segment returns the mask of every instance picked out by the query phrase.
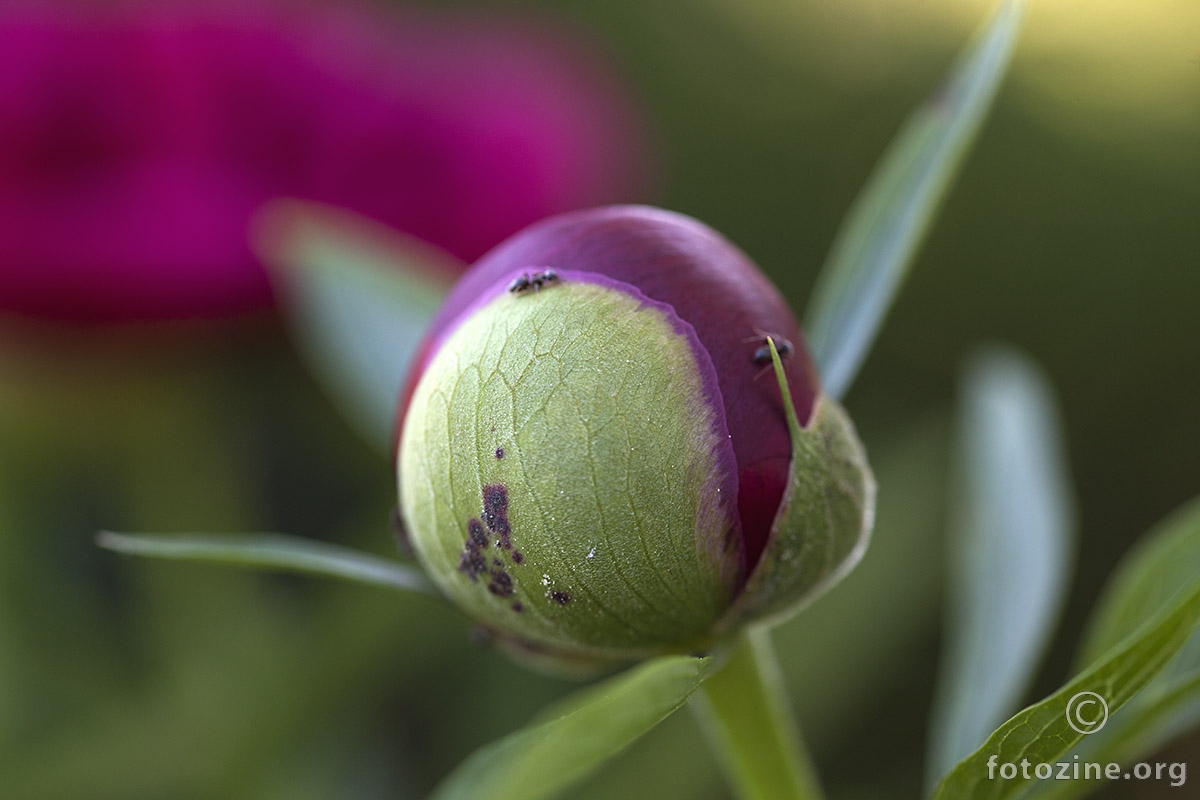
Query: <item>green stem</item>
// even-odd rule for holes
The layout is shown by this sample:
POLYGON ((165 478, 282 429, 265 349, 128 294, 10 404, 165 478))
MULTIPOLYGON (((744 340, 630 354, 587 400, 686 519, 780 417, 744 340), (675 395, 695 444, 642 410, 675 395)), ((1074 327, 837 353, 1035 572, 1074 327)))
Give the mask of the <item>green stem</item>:
POLYGON ((791 707, 767 628, 759 627, 742 636, 724 666, 704 683, 692 703, 706 730, 710 744, 739 800, 822 800, 823 796, 811 761, 791 712, 791 707))

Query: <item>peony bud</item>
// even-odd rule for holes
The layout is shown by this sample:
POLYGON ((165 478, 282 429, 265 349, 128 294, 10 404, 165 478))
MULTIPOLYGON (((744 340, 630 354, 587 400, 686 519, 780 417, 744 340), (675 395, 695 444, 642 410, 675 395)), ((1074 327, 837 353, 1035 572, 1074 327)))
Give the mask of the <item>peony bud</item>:
POLYGON ((743 253, 708 227, 676 213, 641 207, 609 207, 557 216, 532 226, 491 251, 462 278, 438 314, 419 353, 402 403, 398 463, 401 510, 417 554, 438 587, 476 619, 521 650, 571 662, 600 662, 708 649, 747 622, 787 612, 852 567, 863 550, 873 507, 873 483, 853 427, 839 406, 823 394, 794 317, 776 289, 743 253), (775 375, 768 335, 776 348, 783 372, 775 375))

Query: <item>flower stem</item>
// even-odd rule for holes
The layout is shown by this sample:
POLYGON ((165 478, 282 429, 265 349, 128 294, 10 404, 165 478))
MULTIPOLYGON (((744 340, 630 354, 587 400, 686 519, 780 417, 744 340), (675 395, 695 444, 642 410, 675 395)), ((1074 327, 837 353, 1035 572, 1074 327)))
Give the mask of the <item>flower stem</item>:
POLYGON ((710 744, 739 800, 823 800, 814 768, 794 719, 768 630, 761 626, 743 635, 734 647, 725 665, 704 683, 693 699, 692 705, 705 728, 710 744))

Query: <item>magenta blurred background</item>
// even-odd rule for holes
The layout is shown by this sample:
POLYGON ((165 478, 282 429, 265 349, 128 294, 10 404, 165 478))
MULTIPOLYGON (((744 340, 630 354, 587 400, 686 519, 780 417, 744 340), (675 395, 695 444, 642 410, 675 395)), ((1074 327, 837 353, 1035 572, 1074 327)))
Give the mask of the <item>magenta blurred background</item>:
POLYGON ((246 245, 248 221, 262 202, 280 195, 332 203, 358 212, 433 243, 468 261, 525 225, 553 212, 634 197, 640 171, 637 113, 611 67, 586 38, 549 25, 484 13, 432 13, 350 3, 257 0, 234 3, 23 3, 0 10, 0 311, 80 321, 227 316, 264 306, 271 300, 267 279, 246 245))

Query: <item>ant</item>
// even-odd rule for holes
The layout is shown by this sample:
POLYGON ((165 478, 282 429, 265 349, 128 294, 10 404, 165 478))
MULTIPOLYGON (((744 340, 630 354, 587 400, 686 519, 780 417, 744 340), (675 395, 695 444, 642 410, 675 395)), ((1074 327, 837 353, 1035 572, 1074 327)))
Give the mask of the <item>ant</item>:
POLYGON ((789 340, 778 335, 755 328, 755 336, 746 338, 743 342, 765 342, 754 351, 752 358, 753 364, 765 366, 755 377, 755 381, 769 369, 772 362, 770 347, 765 341, 769 338, 775 342, 775 346, 782 363, 792 354, 794 348, 789 340))
POLYGON ((559 281, 559 275, 552 268, 547 270, 521 274, 508 285, 508 292, 515 294, 521 294, 532 288, 536 292, 544 285, 559 281))

